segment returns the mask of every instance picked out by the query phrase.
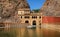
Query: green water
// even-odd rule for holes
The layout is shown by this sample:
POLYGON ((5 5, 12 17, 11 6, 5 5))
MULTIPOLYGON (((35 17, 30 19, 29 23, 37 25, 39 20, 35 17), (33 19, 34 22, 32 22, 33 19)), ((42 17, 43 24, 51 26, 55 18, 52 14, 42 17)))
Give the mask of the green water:
POLYGON ((35 28, 31 29, 25 28, 11 28, 7 31, 3 31, 1 32, 0 30, 0 37, 60 37, 60 32, 52 30, 40 28, 35 28))

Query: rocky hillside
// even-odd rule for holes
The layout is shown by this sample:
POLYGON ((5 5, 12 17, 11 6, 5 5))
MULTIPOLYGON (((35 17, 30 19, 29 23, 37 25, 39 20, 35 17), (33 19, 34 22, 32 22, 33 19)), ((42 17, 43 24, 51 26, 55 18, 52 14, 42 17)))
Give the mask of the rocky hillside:
POLYGON ((43 12, 43 16, 51 16, 60 17, 60 0, 46 0, 46 1, 41 10, 43 12))
POLYGON ((17 10, 19 7, 24 8, 29 8, 29 6, 26 1, 27 0, 0 0, 0 21, 2 21, 3 19, 3 21, 7 20, 11 20, 16 21, 18 20, 17 12, 19 12, 17 10))

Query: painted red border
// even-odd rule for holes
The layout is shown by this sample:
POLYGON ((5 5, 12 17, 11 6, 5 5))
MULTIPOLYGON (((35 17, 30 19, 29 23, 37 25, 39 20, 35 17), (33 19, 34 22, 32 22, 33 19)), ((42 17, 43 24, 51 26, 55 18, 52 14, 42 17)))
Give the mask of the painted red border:
POLYGON ((55 17, 49 16, 46 16, 42 17, 42 23, 53 23, 60 22, 60 17, 55 17))

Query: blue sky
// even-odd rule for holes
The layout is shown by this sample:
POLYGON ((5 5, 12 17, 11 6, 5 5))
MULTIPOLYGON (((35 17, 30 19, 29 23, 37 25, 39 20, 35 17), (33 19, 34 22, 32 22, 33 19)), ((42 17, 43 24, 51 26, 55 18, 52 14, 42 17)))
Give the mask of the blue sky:
POLYGON ((46 1, 44 0, 27 0, 30 6, 31 10, 36 9, 40 9, 44 3, 46 1))

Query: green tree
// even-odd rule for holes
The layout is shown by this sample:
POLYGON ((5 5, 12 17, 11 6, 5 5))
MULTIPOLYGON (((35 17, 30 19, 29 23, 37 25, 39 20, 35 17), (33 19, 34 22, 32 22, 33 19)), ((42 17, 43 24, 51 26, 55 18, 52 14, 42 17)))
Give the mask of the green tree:
POLYGON ((40 9, 33 9, 35 10, 31 10, 34 11, 36 13, 38 13, 40 9))

